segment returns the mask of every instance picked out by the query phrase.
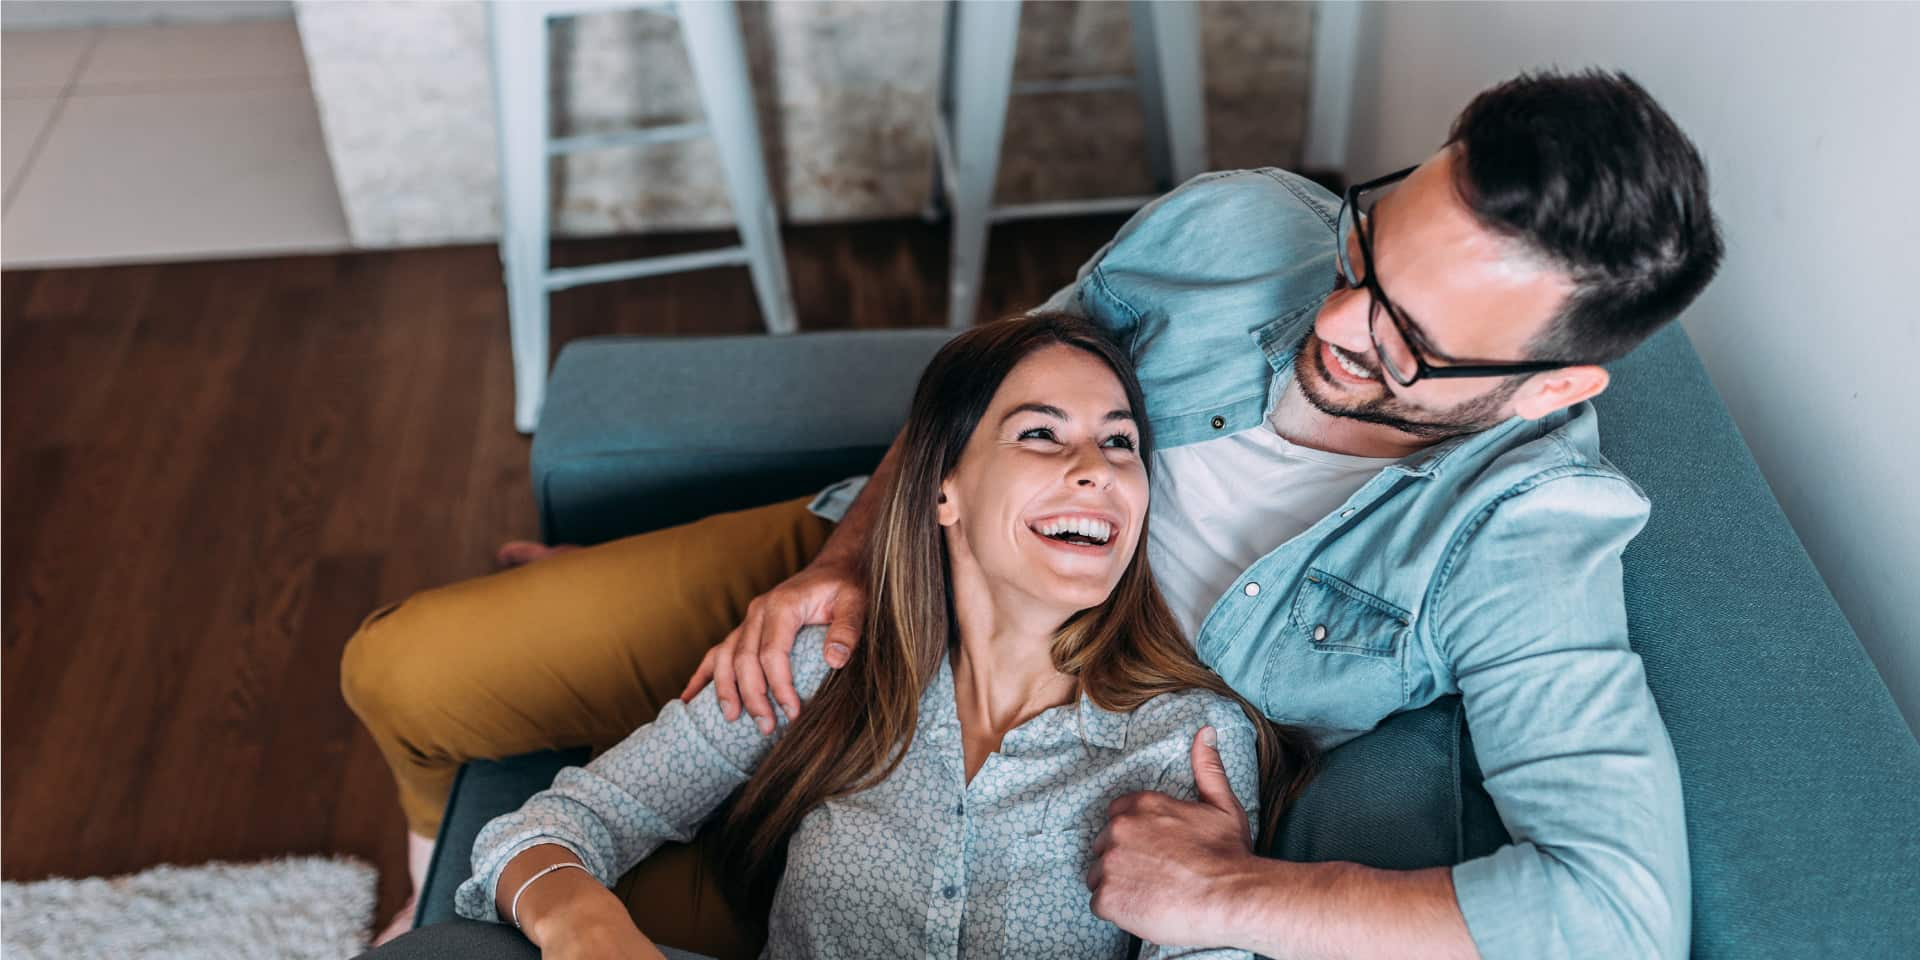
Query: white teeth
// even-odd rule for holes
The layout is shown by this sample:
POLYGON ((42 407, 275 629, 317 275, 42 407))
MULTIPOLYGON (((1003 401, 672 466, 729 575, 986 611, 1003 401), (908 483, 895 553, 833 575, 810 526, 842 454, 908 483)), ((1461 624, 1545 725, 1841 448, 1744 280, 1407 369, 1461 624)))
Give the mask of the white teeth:
POLYGON ((1066 533, 1078 534, 1103 544, 1110 540, 1112 533, 1112 525, 1100 520, 1086 517, 1055 518, 1034 527, 1037 532, 1044 536, 1056 536, 1066 533))
POLYGON ((1375 379, 1375 375, 1351 361, 1341 349, 1330 344, 1330 351, 1342 369, 1356 377, 1367 379, 1375 379))

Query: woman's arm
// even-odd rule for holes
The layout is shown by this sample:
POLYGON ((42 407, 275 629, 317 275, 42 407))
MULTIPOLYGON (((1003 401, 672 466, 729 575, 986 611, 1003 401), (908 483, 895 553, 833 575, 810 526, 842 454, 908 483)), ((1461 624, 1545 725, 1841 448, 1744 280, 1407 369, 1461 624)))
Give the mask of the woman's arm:
MULTIPOLYGON (((727 797, 744 782, 787 727, 784 713, 772 735, 763 735, 751 724, 727 722, 710 689, 687 704, 668 702, 654 722, 641 727, 620 744, 582 768, 565 768, 550 788, 534 796, 518 810, 494 819, 478 834, 473 853, 473 876, 455 892, 456 912, 470 918, 494 921, 507 919, 500 909, 519 887, 506 884, 503 875, 511 863, 519 874, 521 856, 538 847, 553 848, 544 856, 576 858, 603 888, 667 841, 687 842, 727 797)), ((795 659, 796 685, 809 696, 827 675, 820 641, 824 628, 811 626, 802 630, 795 659)), ((561 873, 578 874, 579 870, 565 869, 540 879, 522 898, 523 925, 533 905, 527 902, 561 873)), ((581 878, 569 876, 555 886, 566 886, 581 878)))
POLYGON ((638 958, 642 960, 664 960, 664 955, 635 925, 623 902, 584 869, 552 868, 581 862, 567 848, 553 844, 538 844, 514 856, 500 872, 495 909, 501 917, 517 918, 524 934, 541 949, 545 960, 568 958, 638 958))

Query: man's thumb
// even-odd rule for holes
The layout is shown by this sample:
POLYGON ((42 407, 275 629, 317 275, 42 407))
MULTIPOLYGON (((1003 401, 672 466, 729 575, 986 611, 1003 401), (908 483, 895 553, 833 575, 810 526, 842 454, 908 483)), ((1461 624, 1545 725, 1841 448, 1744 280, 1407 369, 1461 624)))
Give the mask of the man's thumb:
POLYGON ((845 666, 849 660, 853 649, 860 641, 860 633, 863 617, 842 614, 829 625, 825 640, 825 660, 830 667, 837 670, 845 666))
POLYGON ((1244 816, 1241 806, 1233 793, 1217 750, 1215 729, 1205 725, 1195 736, 1191 750, 1192 771, 1199 799, 1206 804, 1239 816, 1244 816))

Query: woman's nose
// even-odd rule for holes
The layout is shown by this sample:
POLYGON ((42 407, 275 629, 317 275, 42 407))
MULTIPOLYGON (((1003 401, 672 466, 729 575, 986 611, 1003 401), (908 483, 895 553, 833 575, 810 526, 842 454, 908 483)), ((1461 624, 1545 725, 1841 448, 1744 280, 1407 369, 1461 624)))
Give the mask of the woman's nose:
POLYGON ((1069 477, 1075 485, 1101 489, 1111 484, 1114 472, 1104 453, 1097 447, 1082 448, 1083 452, 1078 456, 1069 477))

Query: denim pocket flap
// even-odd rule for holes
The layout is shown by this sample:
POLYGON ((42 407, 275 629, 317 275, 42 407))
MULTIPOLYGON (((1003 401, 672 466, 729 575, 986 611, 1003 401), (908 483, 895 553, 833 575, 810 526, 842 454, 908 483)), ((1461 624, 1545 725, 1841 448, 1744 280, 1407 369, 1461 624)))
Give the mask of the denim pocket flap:
POLYGON ((1308 571, 1295 597, 1291 617, 1293 631, 1304 638, 1317 650, 1385 657, 1393 656, 1410 627, 1411 619, 1407 611, 1318 568, 1308 571))

